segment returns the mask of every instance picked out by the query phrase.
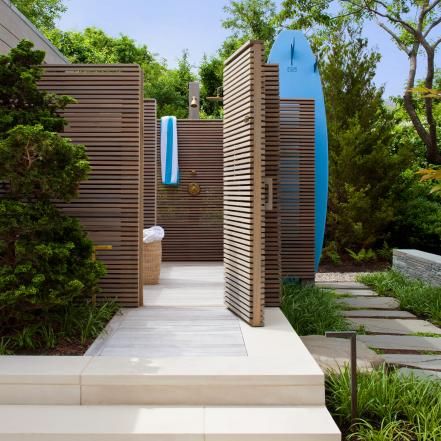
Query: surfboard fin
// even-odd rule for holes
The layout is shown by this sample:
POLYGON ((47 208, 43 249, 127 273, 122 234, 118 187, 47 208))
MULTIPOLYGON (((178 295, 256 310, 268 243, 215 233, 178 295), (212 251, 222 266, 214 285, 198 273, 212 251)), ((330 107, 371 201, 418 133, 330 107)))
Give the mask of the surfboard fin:
POLYGON ((295 44, 295 37, 293 37, 290 47, 290 53, 291 61, 291 65, 293 65, 294 56, 295 44))

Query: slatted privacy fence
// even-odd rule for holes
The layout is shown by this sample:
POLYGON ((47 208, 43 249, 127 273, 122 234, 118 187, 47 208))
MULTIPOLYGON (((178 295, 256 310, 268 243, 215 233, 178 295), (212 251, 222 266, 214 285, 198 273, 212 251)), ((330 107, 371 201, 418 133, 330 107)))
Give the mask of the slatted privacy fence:
POLYGON ((98 258, 104 262, 108 273, 102 281, 100 298, 116 298, 123 306, 139 306, 142 302, 141 262, 142 256, 141 242, 143 210, 143 142, 142 138, 143 110, 143 82, 140 67, 133 65, 45 65, 45 72, 40 84, 42 88, 51 92, 73 96, 78 101, 65 110, 64 115, 69 123, 63 134, 77 143, 85 144, 92 168, 89 179, 81 184, 79 198, 68 204, 59 204, 66 213, 78 218, 95 244, 112 245, 112 250, 98 252, 98 258))
POLYGON ((285 278, 291 278, 305 280, 314 280, 315 203, 315 131, 314 100, 298 99, 281 99, 280 104, 280 210, 282 275, 285 278))
POLYGON ((163 261, 222 261, 223 255, 223 170, 222 147, 223 136, 221 120, 177 120, 177 126, 179 167, 180 179, 178 186, 166 186, 162 184, 160 159, 160 136, 157 137, 157 223, 165 229, 165 237, 163 241, 163 261), (191 184, 199 185, 200 193, 191 195, 188 189, 191 184))
POLYGON ((157 128, 156 105, 156 100, 152 99, 144 100, 144 205, 144 228, 148 228, 157 224, 157 163, 158 158, 157 151, 157 128))
POLYGON ((264 104, 263 43, 255 41, 246 43, 225 61, 224 70, 224 245, 225 285, 225 300, 228 307, 235 313, 253 326, 263 326, 264 286, 264 250, 265 232, 264 228, 265 216, 264 178, 265 156, 264 124, 265 114, 264 104))

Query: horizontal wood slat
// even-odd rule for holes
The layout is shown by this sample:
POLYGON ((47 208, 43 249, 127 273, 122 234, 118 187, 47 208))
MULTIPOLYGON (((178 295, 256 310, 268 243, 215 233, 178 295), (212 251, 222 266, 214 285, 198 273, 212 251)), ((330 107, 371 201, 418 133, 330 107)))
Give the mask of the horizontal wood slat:
POLYGON ((146 229, 157 224, 157 163, 158 158, 157 153, 157 127, 156 104, 156 100, 152 99, 144 100, 144 182, 144 219, 143 224, 146 229))
POLYGON ((157 223, 165 229, 165 237, 163 241, 163 261, 222 261, 223 255, 223 222, 222 218, 223 204, 222 194, 223 190, 223 182, 222 141, 223 137, 221 120, 178 120, 177 125, 179 169, 180 171, 180 181, 178 187, 162 185, 161 174, 160 153, 160 135, 157 139, 157 223), (196 195, 189 194, 188 187, 192 182, 200 185, 200 194, 196 195))
POLYGON ((282 274, 283 278, 292 278, 304 280, 313 280, 315 275, 314 268, 315 218, 315 129, 314 100, 290 99, 281 99, 280 104, 280 198, 282 274))
POLYGON ((263 326, 264 284, 264 200, 263 196, 264 186, 263 174, 265 162, 263 75, 263 45, 259 42, 249 42, 236 51, 224 64, 224 242, 225 292, 225 302, 231 310, 253 326, 263 326))
POLYGON ((107 274, 102 281, 99 298, 116 298, 121 305, 135 307, 141 303, 142 287, 140 281, 142 218, 143 213, 142 202, 143 189, 142 182, 142 125, 143 115, 142 100, 143 82, 140 67, 133 65, 50 65, 44 67, 45 72, 39 86, 51 92, 73 96, 77 100, 76 104, 69 105, 64 114, 69 122, 62 135, 71 138, 73 142, 85 144, 92 168, 89 180, 81 184, 79 198, 68 204, 59 205, 69 215, 77 217, 88 232, 91 239, 95 244, 112 245, 113 250, 97 252, 98 257, 107 266, 107 274))

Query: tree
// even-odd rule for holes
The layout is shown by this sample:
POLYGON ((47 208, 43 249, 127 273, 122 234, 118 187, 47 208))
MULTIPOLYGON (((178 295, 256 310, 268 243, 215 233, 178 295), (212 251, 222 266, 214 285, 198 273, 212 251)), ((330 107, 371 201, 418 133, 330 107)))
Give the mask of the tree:
POLYGON ((327 241, 340 252, 347 248, 358 250, 379 245, 387 238, 388 229, 394 218, 395 195, 390 191, 394 183, 410 159, 404 148, 399 152, 391 151, 393 119, 391 114, 384 105, 382 98, 383 89, 375 87, 373 80, 380 54, 367 51, 367 40, 360 38, 360 30, 351 28, 334 32, 328 39, 329 46, 325 52, 326 56, 321 68, 327 115, 329 140, 330 167, 329 190, 329 207, 327 223, 327 241))
POLYGON ((51 29, 55 28, 55 22, 67 9, 62 0, 11 0, 14 5, 38 28, 43 29, 51 29))
POLYGON ((134 40, 124 35, 117 37, 112 37, 106 34, 103 30, 91 27, 79 32, 69 31, 65 32, 57 29, 47 30, 46 35, 72 63, 98 64, 121 63, 132 63, 137 64, 142 68, 144 75, 144 95, 149 98, 156 98, 158 108, 158 116, 169 115, 174 115, 180 118, 185 118, 188 114, 188 82, 195 79, 190 67, 188 51, 184 51, 176 69, 168 69, 164 62, 159 62, 146 45, 137 45, 134 40))
MULTIPOLYGON (((90 167, 84 146, 75 144, 55 131, 63 129, 65 122, 58 112, 73 100, 68 97, 50 94, 37 88, 43 70, 37 66, 43 62, 45 52, 32 50, 33 43, 23 40, 7 55, 0 55, 0 178, 4 190, 0 199, 0 337, 16 338, 21 335, 28 326, 50 325, 52 314, 77 302, 88 302, 96 292, 98 282, 105 272, 104 266, 92 258, 92 243, 78 221, 61 213, 53 203, 53 199, 67 202, 78 195, 79 182, 87 178, 90 167)), ((32 339, 27 339, 28 344, 32 344, 32 339)))
POLYGON ((179 61, 177 69, 168 69, 163 71, 161 75, 145 87, 145 96, 156 98, 157 102, 157 109, 159 117, 166 115, 173 115, 179 118, 188 118, 188 83, 195 80, 195 76, 191 70, 188 51, 184 51, 179 61))
POLYGON ((220 117, 222 114, 222 107, 220 103, 209 102, 204 99, 208 96, 216 96, 221 90, 223 82, 223 64, 226 59, 248 40, 261 40, 265 42, 265 47, 268 54, 279 28, 277 22, 277 16, 275 3, 271 0, 232 0, 224 9, 226 16, 222 23, 223 27, 232 31, 232 34, 223 42, 216 55, 211 57, 204 57, 199 68, 199 75, 201 82, 201 100, 202 104, 201 108, 204 114, 209 116, 220 117))
POLYGON ((233 37, 239 40, 263 40, 269 48, 271 46, 277 33, 276 12, 276 8, 275 3, 271 0, 240 0, 242 1, 232 0, 230 4, 224 7, 224 11, 228 14, 227 18, 221 23, 225 29, 229 29, 233 31, 233 37))
POLYGON ((438 135, 436 122, 433 113, 433 97, 429 94, 424 97, 424 119, 419 115, 416 109, 413 89, 415 85, 418 60, 418 56, 422 51, 426 57, 426 61, 424 85, 427 89, 432 89, 435 69, 434 63, 436 50, 441 42, 441 37, 435 33, 441 23, 441 0, 338 0, 341 8, 337 13, 333 13, 336 8, 331 0, 284 0, 282 6, 282 18, 290 20, 292 26, 301 26, 307 23, 328 26, 335 18, 350 17, 360 21, 366 19, 375 21, 381 29, 389 35, 400 51, 405 53, 409 61, 409 69, 403 99, 405 108, 415 129, 425 146, 427 161, 436 164, 441 164, 441 152, 438 145, 438 135))

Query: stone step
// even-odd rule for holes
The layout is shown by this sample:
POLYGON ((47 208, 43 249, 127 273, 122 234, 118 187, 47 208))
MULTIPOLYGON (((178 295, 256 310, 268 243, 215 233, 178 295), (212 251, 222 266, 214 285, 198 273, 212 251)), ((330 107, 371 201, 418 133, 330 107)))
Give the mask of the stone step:
POLYGON ((365 285, 361 283, 357 282, 323 282, 317 281, 319 282, 315 282, 315 286, 322 288, 338 289, 342 288, 347 289, 367 289, 369 288, 365 285))
POLYGON ((0 406, 0 441, 70 441, 74 440, 95 441, 129 441, 133 440, 154 441, 285 441, 340 441, 340 433, 325 406, 315 407, 185 407, 105 406, 23 406, 0 406))
POLYGON ((399 309, 399 302, 395 298, 387 297, 345 297, 343 298, 338 298, 337 301, 348 307, 352 308, 365 309, 399 309))
POLYGON ((385 361, 389 364, 400 366, 404 366, 412 368, 433 370, 441 372, 441 355, 432 355, 410 354, 384 354, 383 357, 385 361))
POLYGON ((409 351, 432 352, 441 352, 441 338, 434 337, 389 335, 359 335, 357 338, 365 343, 370 347, 382 350, 393 351, 409 351))
POLYGON ((407 368, 401 368, 398 370, 400 375, 404 376, 408 376, 412 375, 416 377, 425 379, 434 380, 440 380, 441 382, 441 372, 434 371, 422 369, 415 369, 409 368, 405 367, 407 368))
POLYGON ((355 330, 362 326, 368 333, 386 334, 407 335, 419 333, 428 333, 441 335, 441 329, 430 323, 424 320, 414 319, 396 319, 374 318, 350 318, 349 321, 355 330))
POLYGON ((409 319, 416 318, 416 316, 410 312, 398 310, 385 310, 371 309, 373 310, 367 309, 356 309, 354 310, 349 310, 343 311, 343 315, 349 318, 353 317, 378 318, 392 318, 409 319))
POLYGON ((334 291, 338 294, 351 296, 358 297, 377 297, 378 295, 377 293, 369 289, 354 289, 338 288, 340 289, 336 289, 332 290, 334 291))
MULTIPOLYGON (((320 366, 324 372, 331 370, 335 372, 339 372, 345 368, 345 366, 350 364, 350 340, 339 338, 331 338, 320 335, 301 336, 303 342, 320 366)), ((369 348, 361 341, 357 340, 357 369, 363 371, 368 371, 375 367, 380 366, 384 361, 382 357, 369 348)))

